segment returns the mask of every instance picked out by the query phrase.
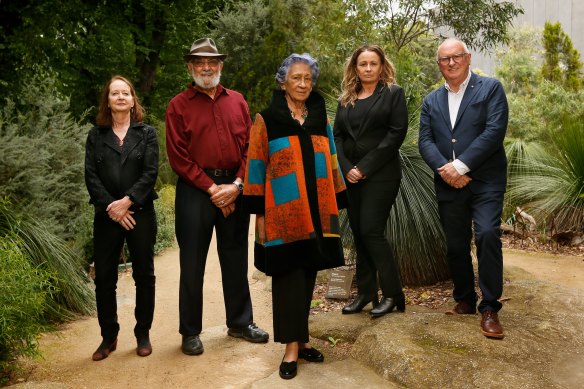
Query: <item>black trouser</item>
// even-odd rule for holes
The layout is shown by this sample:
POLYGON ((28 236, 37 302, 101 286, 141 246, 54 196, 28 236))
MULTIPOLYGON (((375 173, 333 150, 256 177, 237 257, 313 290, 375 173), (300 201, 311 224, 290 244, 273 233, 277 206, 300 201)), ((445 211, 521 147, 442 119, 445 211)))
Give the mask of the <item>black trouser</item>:
POLYGON ((398 267, 385 233, 389 214, 399 191, 399 180, 387 181, 371 181, 365 180, 355 184, 347 184, 349 203, 348 214, 357 253, 356 274, 358 293, 370 296, 377 295, 377 275, 379 278, 379 285, 385 297, 393 297, 402 294, 402 287, 398 267))
POLYGON ((94 246, 95 288, 98 318, 102 337, 111 340, 115 339, 119 331, 119 324, 117 318, 117 307, 116 294, 120 256, 125 240, 128 246, 132 268, 132 275, 136 288, 136 299, 135 312, 136 324, 133 332, 137 336, 147 335, 152 325, 155 302, 154 247, 157 232, 156 215, 152 204, 146 208, 135 212, 132 216, 136 222, 134 229, 127 231, 119 224, 111 220, 106 212, 96 212, 94 219, 94 246))
POLYGON ((439 212, 447 243, 447 255, 450 273, 454 284, 453 296, 456 301, 463 301, 474 306, 477 300, 475 289, 474 276, 471 253, 472 228, 474 223, 475 240, 477 251, 479 285, 483 298, 478 307, 479 311, 490 310, 498 311, 503 305, 497 300, 502 296, 503 282, 503 266, 500 220, 503 206, 504 192, 494 192, 474 194, 466 187, 453 194, 453 199, 449 201, 439 201, 439 212))
POLYGON ((272 297, 274 340, 275 342, 286 343, 294 342, 309 343, 309 338, 308 320, 313 293, 315 285, 317 272, 313 270, 308 270, 300 267, 282 274, 272 276, 272 297))
MULTIPOLYGON (((185 336, 199 335, 202 330, 203 296, 203 284, 207 256, 214 228, 216 232, 217 248, 221 269, 224 300, 226 311, 226 325, 230 328, 241 328, 253 323, 252 306, 247 276, 248 266, 248 248, 249 214, 242 212, 241 205, 241 196, 237 199, 235 211, 225 219, 223 212, 212 203, 208 194, 179 179, 177 183, 175 208, 176 216, 176 235, 180 250, 180 266, 181 270, 179 292, 180 333, 185 336)), ((217 185, 232 183, 236 177, 213 177, 217 185)))

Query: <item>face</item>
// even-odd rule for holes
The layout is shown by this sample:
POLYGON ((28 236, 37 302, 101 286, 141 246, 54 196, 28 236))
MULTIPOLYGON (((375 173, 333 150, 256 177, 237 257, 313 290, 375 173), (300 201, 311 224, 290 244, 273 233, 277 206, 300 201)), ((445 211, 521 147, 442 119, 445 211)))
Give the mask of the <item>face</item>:
POLYGON ((460 42, 454 41, 447 41, 440 46, 438 52, 438 66, 445 80, 450 84, 459 84, 463 82, 468 75, 470 65, 471 57, 470 53, 466 54, 463 46, 460 42))
POLYGON ((131 91, 130 86, 125 82, 121 80, 116 79, 111 83, 109 87, 108 100, 108 104, 113 114, 114 113, 125 112, 129 112, 134 105, 134 100, 131 91))
POLYGON ((381 59, 378 54, 372 51, 364 51, 357 57, 356 66, 356 71, 359 78, 361 84, 368 84, 377 83, 380 79, 382 68, 381 59))
POLYGON ((200 88, 206 90, 215 88, 219 84, 220 80, 221 72, 223 65, 221 61, 214 57, 202 57, 197 56, 188 63, 189 71, 196 85, 200 88))
POLYGON ((281 86, 281 87, 292 100, 300 102, 303 102, 307 100, 312 89, 312 74, 310 66, 307 63, 299 62, 290 66, 286 80, 281 86))

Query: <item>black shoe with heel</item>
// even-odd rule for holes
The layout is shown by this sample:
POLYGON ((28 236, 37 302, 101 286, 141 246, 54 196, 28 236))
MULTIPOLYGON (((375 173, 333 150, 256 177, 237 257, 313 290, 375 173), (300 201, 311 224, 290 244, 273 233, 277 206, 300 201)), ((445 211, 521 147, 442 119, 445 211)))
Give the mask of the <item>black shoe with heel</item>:
POLYGON ((344 314, 349 314, 358 313, 362 311, 362 310, 367 304, 372 303, 374 307, 378 304, 377 295, 372 296, 368 296, 363 294, 358 294, 354 301, 347 306, 343 307, 342 312, 344 314))
POLYGON ((405 296, 402 292, 402 294, 392 297, 383 297, 379 303, 375 308, 370 311, 371 318, 377 318, 391 312, 395 309, 396 307, 397 311, 404 312, 405 310, 405 296))

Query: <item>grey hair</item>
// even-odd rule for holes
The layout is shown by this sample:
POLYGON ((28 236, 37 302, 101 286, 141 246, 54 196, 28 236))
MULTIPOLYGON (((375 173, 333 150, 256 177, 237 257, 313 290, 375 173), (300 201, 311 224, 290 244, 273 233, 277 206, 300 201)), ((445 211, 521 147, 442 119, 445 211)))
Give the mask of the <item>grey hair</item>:
POLYGON ((275 76, 276 83, 282 84, 286 81, 288 74, 289 69, 293 64, 301 62, 306 64, 310 66, 312 75, 312 79, 313 84, 315 84, 320 72, 317 60, 313 58, 310 54, 306 53, 301 54, 293 53, 286 58, 282 63, 279 68, 275 76))
POLYGON ((456 38, 448 38, 444 40, 439 46, 436 53, 436 59, 438 59, 438 53, 440 49, 445 43, 456 42, 462 45, 465 54, 466 53, 470 53, 466 44, 462 41, 456 38))

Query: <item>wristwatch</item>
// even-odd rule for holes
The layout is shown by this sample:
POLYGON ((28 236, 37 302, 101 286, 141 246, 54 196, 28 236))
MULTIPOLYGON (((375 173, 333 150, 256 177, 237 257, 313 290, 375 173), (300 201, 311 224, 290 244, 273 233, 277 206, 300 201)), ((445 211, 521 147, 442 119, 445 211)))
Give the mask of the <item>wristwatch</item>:
POLYGON ((234 181, 233 184, 236 185, 237 189, 241 192, 243 191, 244 187, 243 183, 236 181, 234 181))

